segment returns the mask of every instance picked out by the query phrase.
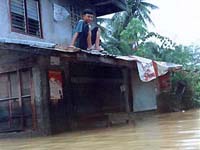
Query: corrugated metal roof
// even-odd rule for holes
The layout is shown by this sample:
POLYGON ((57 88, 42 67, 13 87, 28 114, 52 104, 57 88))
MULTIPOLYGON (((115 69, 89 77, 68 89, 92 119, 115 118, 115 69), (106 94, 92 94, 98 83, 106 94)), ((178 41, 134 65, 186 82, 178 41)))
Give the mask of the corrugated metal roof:
POLYGON ((79 52, 77 51, 83 52, 89 54, 102 56, 106 56, 117 57, 114 55, 109 54, 107 51, 90 50, 82 50, 78 48, 74 48, 72 49, 60 46, 56 45, 58 44, 48 42, 44 42, 29 40, 16 39, 6 38, 0 38, 0 43, 16 44, 27 45, 31 47, 44 48, 46 48, 50 50, 54 50, 64 52, 68 53, 67 52, 71 53, 74 52, 79 52))
MULTIPOLYGON (((107 51, 89 50, 84 50, 77 48, 68 48, 56 45, 55 43, 42 42, 29 40, 14 39, 6 38, 0 38, 0 43, 17 44, 24 45, 28 45, 28 46, 37 48, 46 49, 53 52, 71 53, 83 53, 87 54, 92 55, 103 57, 109 57, 113 58, 117 60, 121 60, 129 62, 133 62, 133 61, 137 62, 146 63, 151 63, 152 61, 153 60, 137 56, 132 55, 130 56, 118 56, 109 54, 107 51)), ((154 61, 155 62, 160 66, 164 66, 172 70, 178 70, 182 68, 182 65, 178 65, 178 64, 164 62, 154 61)))
POLYGON ((0 43, 4 43, 17 44, 28 45, 33 47, 44 48, 52 48, 56 46, 56 44, 54 43, 43 42, 30 40, 15 39, 9 38, 0 38, 0 43))

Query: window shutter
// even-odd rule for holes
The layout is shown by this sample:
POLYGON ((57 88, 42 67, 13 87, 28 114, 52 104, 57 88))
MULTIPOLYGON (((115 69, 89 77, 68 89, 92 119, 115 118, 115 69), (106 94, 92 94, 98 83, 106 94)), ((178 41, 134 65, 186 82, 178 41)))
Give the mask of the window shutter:
POLYGON ((20 32, 24 32, 24 34, 26 30, 25 25, 25 13, 24 0, 11 0, 11 13, 12 27, 13 29, 20 32))
POLYGON ((11 22, 11 26, 13 31, 27 34, 40 37, 42 36, 40 24, 40 17, 39 0, 10 0, 10 4, 11 22))
POLYGON ((41 35, 40 30, 40 25, 39 10, 39 5, 37 0, 28 0, 26 1, 27 9, 27 17, 28 21, 27 22, 28 26, 27 24, 28 29, 27 30, 28 34, 39 36, 41 35))

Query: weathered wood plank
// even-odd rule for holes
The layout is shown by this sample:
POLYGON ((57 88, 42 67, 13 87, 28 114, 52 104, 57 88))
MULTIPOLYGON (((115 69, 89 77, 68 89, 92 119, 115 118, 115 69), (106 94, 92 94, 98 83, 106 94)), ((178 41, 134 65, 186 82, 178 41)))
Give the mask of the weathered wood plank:
POLYGON ((128 69, 123 69, 123 78, 124 82, 123 80, 124 84, 124 92, 123 90, 125 102, 125 107, 126 113, 130 113, 130 109, 129 98, 129 86, 128 82, 129 84, 128 72, 129 74, 128 69))
POLYGON ((34 66, 35 64, 36 66, 36 60, 32 58, 27 58, 27 59, 15 61, 11 63, 0 64, 0 74, 3 73, 5 73, 15 71, 21 69, 29 68, 34 66))

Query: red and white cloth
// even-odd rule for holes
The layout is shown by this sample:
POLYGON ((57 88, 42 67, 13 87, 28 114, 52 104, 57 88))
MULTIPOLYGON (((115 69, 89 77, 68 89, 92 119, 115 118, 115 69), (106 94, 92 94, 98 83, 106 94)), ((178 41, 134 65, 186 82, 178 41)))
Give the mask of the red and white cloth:
POLYGON ((178 70, 182 68, 182 65, 179 65, 171 63, 156 61, 155 61, 145 58, 137 56, 133 56, 134 55, 130 56, 120 56, 116 58, 121 59, 129 61, 136 61, 139 74, 140 79, 144 82, 148 82, 153 80, 160 76, 164 75, 170 70, 178 70))

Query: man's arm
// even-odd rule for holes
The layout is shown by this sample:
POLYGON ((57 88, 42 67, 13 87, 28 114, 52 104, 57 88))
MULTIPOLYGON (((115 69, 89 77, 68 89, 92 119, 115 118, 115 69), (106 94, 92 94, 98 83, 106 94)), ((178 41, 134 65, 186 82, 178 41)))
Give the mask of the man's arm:
POLYGON ((74 46, 79 34, 77 31, 73 36, 71 43, 69 47, 74 47, 74 46))
POLYGON ((82 32, 83 24, 84 23, 83 20, 79 20, 79 21, 76 26, 74 30, 74 34, 71 42, 70 47, 74 47, 75 44, 79 34, 80 33, 82 32))
POLYGON ((87 42, 89 50, 92 46, 92 41, 91 40, 92 34, 90 30, 88 32, 87 42))

